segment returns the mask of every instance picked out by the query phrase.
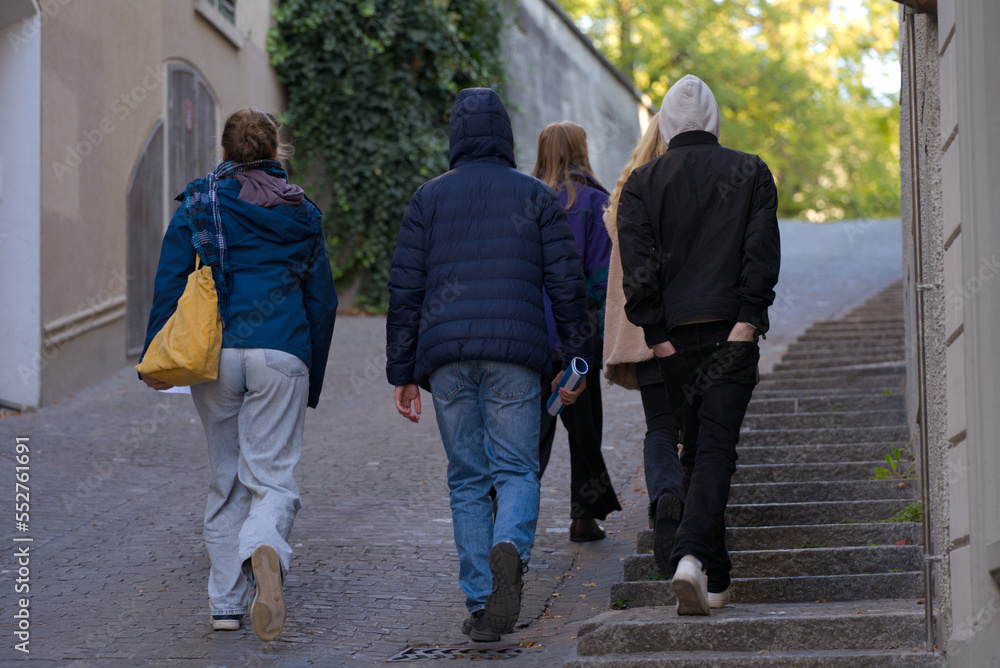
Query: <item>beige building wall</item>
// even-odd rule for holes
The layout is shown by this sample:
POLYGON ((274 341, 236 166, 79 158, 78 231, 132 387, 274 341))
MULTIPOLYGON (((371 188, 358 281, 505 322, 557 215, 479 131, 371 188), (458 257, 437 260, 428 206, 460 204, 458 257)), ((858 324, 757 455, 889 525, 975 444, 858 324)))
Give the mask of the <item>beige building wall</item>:
MULTIPOLYGON (((936 550, 942 558, 935 570, 939 608, 938 643, 945 650, 948 666, 1000 666, 1000 353, 996 344, 1000 323, 1000 198, 1000 86, 996 86, 1000 49, 993 37, 1000 28, 1000 6, 992 0, 938 0, 936 14, 907 17, 915 26, 917 65, 911 73, 904 65, 904 87, 914 82, 919 92, 916 110, 904 99, 901 137, 903 152, 904 219, 912 212, 909 163, 912 154, 919 159, 924 286, 915 286, 913 255, 906 256, 908 340, 915 345, 918 330, 924 334, 928 351, 925 377, 929 395, 924 415, 930 431, 931 515, 936 550), (916 320, 914 306, 918 287, 923 293, 928 308, 922 323, 916 320), (911 149, 908 124, 912 113, 920 126, 911 149)), ((910 377, 916 378, 916 346, 909 346, 910 377)), ((911 421, 921 419, 911 401, 911 421)), ((910 399, 915 399, 915 382, 911 382, 910 399)))
POLYGON ((40 347, 41 330, 39 309, 40 269, 39 239, 40 229, 39 155, 40 115, 40 32, 33 22, 38 13, 31 0, 9 0, 0 5, 0 104, 4 107, 0 129, 0 296, 0 400, 16 405, 37 405, 40 394, 39 377, 29 364, 40 347))
MULTIPOLYGON (((219 127, 225 114, 248 105, 276 111, 283 108, 283 92, 267 60, 265 40, 270 18, 268 0, 240 0, 236 27, 226 23, 208 1, 197 0, 94 0, 86 2, 54 2, 41 33, 41 314, 44 348, 33 362, 42 378, 42 404, 121 369, 127 362, 125 341, 126 193, 137 158, 153 125, 167 114, 166 68, 173 61, 185 62, 198 70, 216 97, 219 127)), ((174 192, 167 195, 168 209, 172 213, 174 192)))

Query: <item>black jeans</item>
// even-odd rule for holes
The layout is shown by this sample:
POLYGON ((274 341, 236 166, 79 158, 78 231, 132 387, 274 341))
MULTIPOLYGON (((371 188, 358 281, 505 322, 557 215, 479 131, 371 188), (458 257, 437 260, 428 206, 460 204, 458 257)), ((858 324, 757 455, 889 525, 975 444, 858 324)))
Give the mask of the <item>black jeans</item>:
POLYGON ((668 404, 666 389, 661 379, 656 383, 639 386, 646 425, 643 453, 646 486, 649 497, 649 513, 651 521, 654 515, 656 502, 661 496, 668 493, 674 496, 683 504, 685 499, 683 488, 683 474, 677 451, 679 441, 677 421, 668 404))
MULTIPOLYGON (((601 390, 601 370, 592 364, 586 378, 587 386, 573 405, 565 406, 559 416, 568 433, 571 467, 571 507, 570 518, 575 519, 605 519, 610 512, 622 510, 619 503, 603 458, 601 447, 602 441, 603 417, 601 390)), ((551 373, 542 375, 541 400, 541 414, 539 440, 540 480, 544 473, 550 456, 555 435, 557 417, 549 414, 545 407, 551 392, 551 383, 562 367, 561 362, 553 362, 551 373)))
POLYGON ((667 388, 668 400, 680 427, 682 448, 681 463, 684 473, 685 506, 674 544, 671 563, 674 568, 684 555, 693 555, 701 561, 707 573, 709 591, 720 592, 729 587, 732 566, 725 543, 725 514, 731 479, 736 467, 739 432, 753 390, 758 381, 759 349, 756 342, 730 342, 726 341, 734 322, 710 322, 675 327, 669 333, 669 340, 677 351, 674 355, 657 359, 667 388))

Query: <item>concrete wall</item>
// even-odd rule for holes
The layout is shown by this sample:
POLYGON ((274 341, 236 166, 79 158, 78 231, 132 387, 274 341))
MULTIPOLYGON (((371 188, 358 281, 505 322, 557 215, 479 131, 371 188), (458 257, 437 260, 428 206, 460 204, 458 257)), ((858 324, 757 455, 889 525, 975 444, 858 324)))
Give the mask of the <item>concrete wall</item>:
POLYGON ((556 3, 551 0, 518 0, 505 38, 504 49, 509 83, 506 103, 511 114, 518 167, 526 172, 532 170, 536 158, 538 134, 550 123, 568 120, 583 126, 587 132, 590 160, 596 176, 610 190, 614 185, 649 116, 649 111, 634 86, 610 65, 572 24, 556 3))
MULTIPOLYGON (((960 583, 969 589, 968 601, 954 596, 951 653, 967 666, 1000 665, 1000 436, 1000 355, 996 343, 1000 325, 1000 218, 1000 202, 995 191, 1000 180, 1000 87, 996 86, 1000 47, 994 36, 1000 31, 1000 5, 993 0, 945 0, 941 3, 939 36, 948 32, 947 23, 954 15, 955 28, 952 43, 956 51, 952 66, 946 68, 947 50, 942 55, 942 137, 954 111, 959 155, 954 162, 942 161, 944 174, 958 164, 959 179, 944 181, 944 203, 958 199, 960 220, 961 269, 946 270, 946 302, 952 295, 961 295, 964 345, 949 362, 949 369, 964 365, 964 409, 968 464, 967 489, 968 555, 962 557, 961 569, 952 558, 952 579, 956 593, 960 583)), ((952 509, 952 523, 960 521, 958 509, 952 509)))
MULTIPOLYGON (((949 666, 1000 666, 1000 466, 998 397, 1000 393, 1000 358, 994 342, 1000 327, 1000 281, 993 280, 1000 272, 1000 206, 994 192, 1000 176, 1000 91, 995 84, 995 69, 1000 66, 1000 50, 986 38, 1000 29, 1000 7, 990 0, 939 0, 937 14, 915 16, 917 68, 909 73, 904 49, 904 90, 901 128, 904 222, 911 214, 909 117, 915 113, 919 124, 916 146, 920 172, 921 215, 926 312, 922 323, 916 320, 912 235, 908 235, 906 260, 910 398, 915 397, 917 332, 923 331, 928 352, 925 376, 929 394, 925 418, 930 429, 932 498, 930 507, 936 550, 945 556, 937 571, 938 603, 942 612, 938 632, 939 644, 946 649, 949 666), (907 82, 915 82, 919 94, 916 110, 905 100, 907 82)), ((917 413, 911 401, 911 421, 916 428, 917 413)))
POLYGON ((41 220, 41 316, 44 338, 36 363, 42 379, 42 404, 120 369, 127 363, 125 338, 126 194, 132 170, 154 122, 166 115, 166 63, 177 60, 191 64, 202 74, 215 96, 221 116, 246 105, 279 110, 283 105, 282 91, 268 63, 264 44, 269 18, 268 0, 247 0, 239 3, 237 26, 214 25, 200 0, 101 0, 97 2, 55 2, 42 30, 41 61, 41 220))
POLYGON ((4 295, 0 299, 0 402, 15 406, 37 405, 40 397, 40 377, 21 362, 32 359, 41 346, 41 317, 39 307, 40 275, 39 145, 41 32, 33 20, 38 15, 30 2, 4 3, 0 19, 0 103, 3 107, 3 121, 0 125, 0 292, 4 295))

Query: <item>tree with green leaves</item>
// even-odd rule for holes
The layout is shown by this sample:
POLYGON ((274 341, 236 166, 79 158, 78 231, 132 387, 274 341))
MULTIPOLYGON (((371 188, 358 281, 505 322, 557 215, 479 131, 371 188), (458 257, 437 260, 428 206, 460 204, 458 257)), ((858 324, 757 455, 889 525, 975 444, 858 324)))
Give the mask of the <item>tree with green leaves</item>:
POLYGON ((658 102, 672 82, 692 72, 713 88, 723 117, 721 139, 725 145, 761 155, 773 171, 779 187, 780 215, 821 221, 842 218, 899 216, 898 95, 879 96, 865 77, 873 65, 889 66, 898 60, 896 5, 880 0, 662 0, 563 0, 563 5, 578 24, 619 68, 634 79, 638 87, 658 102))
POLYGON ((295 167, 324 210, 324 220, 335 278, 342 289, 356 280, 360 281, 356 305, 369 310, 384 308, 387 297, 386 285, 400 220, 411 195, 421 183, 448 169, 448 118, 457 92, 466 87, 503 85, 501 41, 504 26, 503 3, 490 0, 281 0, 274 11, 275 25, 268 38, 271 59, 286 90, 287 110, 282 119, 292 130, 296 146, 295 167))

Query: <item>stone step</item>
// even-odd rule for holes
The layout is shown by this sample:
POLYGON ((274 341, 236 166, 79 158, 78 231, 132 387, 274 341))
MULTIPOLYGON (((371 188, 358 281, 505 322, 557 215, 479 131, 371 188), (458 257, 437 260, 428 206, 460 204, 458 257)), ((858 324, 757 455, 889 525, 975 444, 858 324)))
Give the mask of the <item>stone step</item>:
POLYGON ((837 352, 863 349, 868 350, 883 350, 897 349, 901 351, 905 349, 905 337, 903 331, 899 331, 896 336, 886 336, 874 339, 861 341, 848 340, 841 337, 814 339, 810 337, 800 338, 787 346, 786 353, 810 352, 821 350, 837 351, 837 352))
POLYGON ((788 368, 772 370, 765 378, 769 380, 786 379, 809 379, 824 378, 840 387, 849 388, 857 384, 859 378, 869 376, 885 376, 895 374, 901 378, 905 377, 905 366, 899 361, 885 361, 863 364, 847 360, 843 364, 821 367, 809 367, 805 365, 793 365, 788 368))
POLYGON ((882 394, 876 393, 862 393, 834 396, 812 396, 777 398, 759 398, 755 395, 749 404, 747 414, 754 415, 776 413, 823 413, 833 411, 896 410, 905 410, 905 396, 901 393, 882 394))
MULTIPOLYGON (((731 551, 799 549, 856 546, 896 545, 901 541, 908 545, 919 545, 922 540, 922 524, 901 521, 900 523, 862 523, 835 525, 796 525, 765 527, 728 527, 726 534, 726 544, 731 551)), ((653 549, 653 532, 648 529, 639 532, 637 543, 637 554, 651 554, 653 549)))
MULTIPOLYGON (((738 551, 730 551, 733 567, 733 573, 758 578, 768 578, 829 575, 849 575, 875 573, 888 573, 894 571, 919 571, 922 567, 922 547, 917 545, 894 546, 854 546, 827 548, 738 551)), ((641 581, 662 579, 651 554, 639 554, 626 557, 623 566, 624 581, 641 581)))
MULTIPOLYGON (((849 385, 842 386, 830 382, 825 386, 818 388, 783 388, 779 386, 774 388, 760 388, 760 384, 754 389, 754 399, 763 401, 777 399, 840 399, 862 395, 871 397, 882 396, 905 396, 902 389, 892 389, 861 387, 849 385)), ((769 374, 762 378, 761 382, 782 380, 769 374)), ((902 376, 898 374, 892 374, 894 378, 901 381, 902 376)), ((832 377, 831 381, 837 380, 832 377)))
POLYGON ((711 648, 714 652, 820 650, 884 650, 890 648, 913 648, 921 646, 925 637, 923 607, 908 601, 859 600, 855 602, 786 604, 781 606, 743 604, 712 611, 712 615, 678 617, 672 608, 612 611, 604 613, 580 626, 578 633, 578 651, 582 656, 657 651, 696 651, 711 648))
POLYGON ((754 527, 811 524, 829 524, 862 522, 885 521, 911 503, 913 499, 893 499, 887 500, 810 502, 802 503, 730 504, 726 510, 726 525, 736 527, 754 527))
POLYGON ((875 500, 903 500, 908 502, 918 498, 919 490, 916 479, 885 479, 862 481, 823 481, 775 483, 738 484, 730 486, 729 504, 771 504, 805 502, 850 501, 875 500))
POLYGON ((897 425, 906 425, 907 416, 904 410, 875 410, 870 411, 838 411, 803 413, 783 413, 749 414, 743 420, 743 430, 759 430, 771 428, 792 429, 808 429, 838 427, 867 427, 897 425))
POLYGON ((773 370, 777 372, 788 370, 799 370, 833 368, 838 368, 850 365, 865 364, 873 364, 881 362, 904 361, 903 351, 883 354, 873 353, 862 353, 854 355, 834 356, 817 356, 806 359, 794 360, 787 362, 780 362, 774 365, 773 370))
MULTIPOLYGON (((738 468, 745 465, 789 464, 811 464, 819 461, 828 462, 863 462, 881 460, 881 466, 885 466, 884 456, 891 452, 891 447, 884 443, 859 443, 855 444, 768 446, 738 447, 739 460, 738 468)), ((869 468, 869 472, 864 479, 874 476, 873 470, 869 468)))
POLYGON ((813 323, 811 328, 843 327, 858 326, 865 330, 869 328, 886 328, 896 326, 902 328, 906 325, 904 315, 901 308, 898 313, 874 313, 870 311, 866 312, 850 313, 842 319, 834 320, 820 320, 813 323))
POLYGON ((891 426, 842 427, 806 429, 783 429, 779 428, 763 429, 743 429, 740 433, 740 443, 749 446, 816 444, 836 444, 866 442, 879 442, 892 443, 901 447, 910 439, 909 428, 905 425, 893 425, 891 426))
POLYGON ((796 340, 805 341, 820 339, 837 339, 843 341, 855 340, 862 343, 870 343, 889 338, 897 338, 901 335, 905 335, 905 325, 898 321, 885 321, 874 323, 867 323, 857 320, 832 322, 824 321, 815 323, 804 331, 796 340))
POLYGON ((600 656, 576 656, 564 662, 561 668, 767 668, 777 666, 784 668, 944 668, 946 664, 944 658, 933 653, 925 653, 922 647, 879 650, 848 650, 842 649, 823 651, 808 650, 772 651, 768 650, 729 652, 703 651, 679 652, 670 651, 634 654, 608 654, 600 656))
POLYGON ((832 340, 823 340, 799 339, 789 345, 783 356, 782 361, 788 361, 792 359, 801 359, 824 355, 843 356, 849 357, 853 354, 892 353, 905 353, 905 344, 901 331, 898 339, 892 339, 884 338, 871 341, 853 341, 840 339, 832 340))
POLYGON ((885 459, 869 461, 840 461, 797 463, 793 467, 786 464, 757 464, 739 465, 732 479, 732 483, 760 483, 856 480, 867 480, 872 477, 876 466, 885 467, 885 459))
POLYGON ((797 340, 806 340, 819 337, 836 335, 843 340, 871 341, 890 336, 899 336, 900 332, 905 332, 905 324, 898 320, 891 320, 867 323, 860 319, 840 321, 821 321, 814 323, 799 336, 797 340))
POLYGON ((866 328, 855 324, 836 326, 838 325, 827 325, 822 327, 812 326, 796 339, 796 341, 812 341, 825 340, 838 342, 856 340, 871 342, 876 342, 886 339, 898 339, 904 332, 904 328, 895 326, 866 328))
MULTIPOLYGON (((846 602, 866 599, 889 598, 917 600, 923 596, 923 571, 904 571, 879 573, 840 575, 815 575, 788 577, 733 578, 731 586, 732 601, 737 607, 757 603, 800 603, 825 600, 846 602)), ((624 601, 630 608, 645 607, 672 606, 676 602, 670 580, 655 580, 612 583, 610 590, 610 602, 624 601)))
POLYGON ((848 378, 849 384, 832 384, 830 380, 822 376, 817 377, 787 378, 773 377, 769 376, 762 378, 757 387, 764 391, 776 391, 784 393, 790 390, 812 390, 815 395, 815 390, 822 390, 823 395, 842 393, 856 393, 860 390, 891 390, 895 392, 901 392, 904 387, 904 378, 901 374, 890 373, 882 375, 874 375, 848 378))
POLYGON ((835 347, 829 342, 816 342, 808 341, 791 344, 779 362, 786 363, 798 361, 807 362, 815 359, 831 357, 844 360, 844 366, 861 364, 861 359, 873 356, 886 356, 882 358, 887 362, 897 363, 905 359, 905 346, 890 344, 879 346, 853 346, 835 347))

